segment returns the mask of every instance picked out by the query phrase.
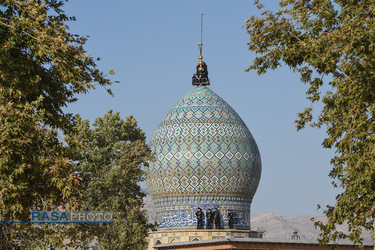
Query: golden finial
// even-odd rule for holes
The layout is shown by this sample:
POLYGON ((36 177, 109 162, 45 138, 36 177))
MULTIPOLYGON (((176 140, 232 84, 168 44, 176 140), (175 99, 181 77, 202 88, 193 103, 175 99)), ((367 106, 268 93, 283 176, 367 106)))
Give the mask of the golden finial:
POLYGON ((200 50, 199 63, 198 62, 199 66, 198 71, 201 72, 205 71, 204 70, 203 65, 203 63, 202 58, 203 60, 202 52, 203 42, 202 44, 203 28, 203 12, 201 15, 201 40, 199 44, 198 45, 198 46, 200 50))
POLYGON ((196 73, 193 75, 192 80, 192 85, 198 86, 203 85, 203 86, 208 85, 210 85, 210 82, 208 76, 207 66, 205 62, 204 63, 202 53, 203 41, 203 12, 201 15, 201 39, 199 45, 198 43, 199 50, 200 52, 198 65, 196 67, 196 73))
POLYGON ((199 62, 198 63, 199 67, 198 70, 199 72, 203 72, 204 71, 203 64, 203 60, 202 62, 203 57, 201 54, 199 57, 199 62))

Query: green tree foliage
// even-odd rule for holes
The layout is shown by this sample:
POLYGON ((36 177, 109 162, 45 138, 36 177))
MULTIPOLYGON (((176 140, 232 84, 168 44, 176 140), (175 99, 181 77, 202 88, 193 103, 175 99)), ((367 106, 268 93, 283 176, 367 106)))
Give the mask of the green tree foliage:
MULTIPOLYGON (((327 127, 327 137, 322 144, 325 148, 335 148, 337 154, 331 161, 333 167, 329 175, 333 180, 333 186, 342 188, 342 192, 336 197, 336 204, 332 206, 327 206, 324 212, 328 219, 327 223, 318 222, 314 224, 321 229, 320 239, 321 243, 346 237, 356 243, 362 242, 361 233, 363 229, 369 230, 373 229, 375 206, 375 123, 374 119, 375 109, 375 26, 374 14, 375 6, 374 1, 310 0, 284 0, 279 2, 280 10, 276 12, 266 10, 259 17, 253 16, 246 21, 247 32, 250 36, 249 49, 259 54, 254 60, 248 70, 257 70, 258 74, 266 73, 270 69, 275 69, 283 63, 301 75, 301 82, 308 85, 307 98, 313 103, 322 100, 324 106, 317 118, 313 122, 312 105, 299 114, 299 118, 296 122, 298 130, 303 128, 306 124, 319 128, 324 125, 327 127), (348 222, 349 235, 336 231, 336 226, 348 222), (332 90, 324 94, 320 94, 320 89, 323 84, 331 85, 332 90)), ((262 10, 263 6, 256 1, 257 7, 262 10)))
MULTIPOLYGON (((37 107, 42 101, 41 98, 29 104, 20 103, 14 95, 13 100, 0 99, 0 203, 0 221, 30 221, 30 210, 54 210, 58 205, 63 204, 70 209, 77 209, 78 201, 73 194, 79 190, 79 180, 72 172, 72 167, 69 159, 72 155, 58 140, 56 131, 47 128, 43 123, 43 111, 37 112, 37 107)), ((7 249, 22 246, 36 246, 42 244, 50 244, 57 245, 61 243, 60 237, 67 236, 72 232, 67 227, 54 227, 50 225, 36 226, 29 224, 0 224, 0 249, 7 249)), ((0 86, 0 96, 5 97, 4 89, 0 86)))
MULTIPOLYGON (((67 22, 75 19, 66 16, 62 9, 65 1, 53 0, 1 0, 0 5, 0 151, 0 221, 29 221, 31 209, 56 209, 62 202, 70 209, 75 209, 78 204, 74 196, 79 189, 78 177, 72 173, 71 152, 59 142, 56 130, 60 129, 68 133, 73 126, 71 115, 63 112, 62 108, 76 100, 76 95, 94 88, 95 84, 106 87, 111 83, 96 67, 93 58, 85 54, 84 45, 87 39, 68 32, 67 22)), ((0 224, 0 245, 2 249, 20 246, 32 247, 36 244, 50 243, 58 247, 65 236, 60 227, 0 224)))
POLYGON ((64 114, 61 108, 76 100, 75 94, 85 93, 90 89, 94 88, 93 82, 103 86, 109 85, 110 81, 103 77, 103 73, 98 70, 92 57, 85 54, 83 46, 87 39, 68 32, 68 27, 66 22, 74 20, 64 14, 62 7, 65 1, 61 0, 29 0, 8 0, 0 2, 0 82, 6 89, 11 90, 17 94, 23 103, 35 101, 40 96, 44 97, 38 108, 45 110, 43 121, 54 128, 67 129, 70 124, 69 114, 64 114))
POLYGON ((101 246, 107 249, 144 249, 146 245, 147 230, 153 228, 147 221, 146 212, 142 210, 144 193, 142 192, 138 183, 143 180, 143 172, 142 168, 151 158, 152 154, 145 142, 146 136, 137 125, 136 120, 131 116, 123 120, 117 112, 108 111, 103 118, 97 118, 91 129, 88 120, 82 120, 80 116, 76 115, 77 133, 66 137, 66 141, 76 153, 76 170, 80 175, 83 184, 82 201, 83 209, 93 211, 114 211, 114 224, 88 225, 83 225, 79 231, 87 233, 87 243, 95 237, 101 246))

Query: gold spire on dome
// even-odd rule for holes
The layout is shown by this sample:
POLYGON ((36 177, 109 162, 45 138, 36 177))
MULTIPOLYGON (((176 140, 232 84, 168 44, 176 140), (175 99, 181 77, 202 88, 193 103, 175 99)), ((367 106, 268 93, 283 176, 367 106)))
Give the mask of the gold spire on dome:
POLYGON ((203 61, 202 60, 203 58, 200 54, 199 58, 199 62, 198 64, 199 66, 198 71, 201 72, 205 71, 204 70, 203 65, 203 61))
POLYGON ((199 67, 198 70, 199 72, 203 72, 204 71, 203 64, 202 58, 203 60, 202 52, 203 42, 202 44, 203 32, 203 12, 201 15, 201 40, 199 44, 198 45, 200 51, 199 60, 199 64, 198 62, 199 67))
POLYGON ((198 45, 200 51, 199 60, 197 67, 197 71, 196 74, 193 75, 192 84, 195 85, 207 85, 211 84, 209 83, 207 67, 206 63, 202 60, 203 58, 202 54, 203 42, 202 44, 203 38, 203 12, 201 15, 201 40, 199 44, 198 45))

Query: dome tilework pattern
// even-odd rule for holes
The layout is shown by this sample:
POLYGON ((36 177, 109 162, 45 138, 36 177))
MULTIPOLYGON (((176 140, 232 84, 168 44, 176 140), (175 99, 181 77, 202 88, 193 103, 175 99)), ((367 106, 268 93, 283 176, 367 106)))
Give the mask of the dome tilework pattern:
POLYGON ((226 223, 225 215, 228 209, 236 211, 235 228, 250 228, 250 205, 259 183, 261 172, 261 160, 259 151, 255 141, 247 127, 238 115, 221 97, 205 86, 198 86, 187 94, 168 112, 155 131, 149 143, 150 148, 156 153, 156 162, 151 162, 146 171, 146 184, 155 204, 159 227, 163 228, 174 227, 192 227, 196 225, 194 213, 198 206, 204 209, 213 208, 218 208, 223 217, 223 223, 226 223))

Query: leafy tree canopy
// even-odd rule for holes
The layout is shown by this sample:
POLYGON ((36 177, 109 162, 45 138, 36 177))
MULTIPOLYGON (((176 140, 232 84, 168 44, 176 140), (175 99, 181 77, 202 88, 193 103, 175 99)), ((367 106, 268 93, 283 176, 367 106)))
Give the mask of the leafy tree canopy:
POLYGON ((65 15, 63 10, 64 0, 33 0, 29 1, 23 0, 9 0, 0 2, 0 82, 6 91, 15 92, 23 103, 35 101, 42 95, 44 100, 39 104, 38 109, 45 109, 44 122, 54 128, 67 129, 70 123, 69 114, 64 114, 61 108, 72 102, 76 101, 76 94, 86 93, 90 89, 94 89, 94 82, 105 87, 111 83, 97 68, 92 56, 87 55, 83 47, 86 41, 85 37, 69 33, 67 22, 76 19, 65 15))
MULTIPOLYGON (((111 81, 97 69, 94 59, 87 55, 83 47, 87 38, 69 33, 66 22, 75 20, 64 14, 62 7, 66 1, 60 0, 1 0, 0 5, 0 168, 0 221, 29 221, 31 209, 56 209, 61 203, 72 209, 77 208, 78 202, 75 196, 79 190, 79 179, 73 172, 70 160, 72 153, 58 140, 56 128, 69 133, 73 125, 71 115, 63 112, 62 108, 75 101, 77 94, 86 93, 96 85, 105 87, 110 85, 111 81)), ((36 227, 29 224, 16 225, 0 224, 0 248, 8 249, 21 246, 33 247, 44 243, 58 246, 67 235, 57 227, 36 227)))
MULTIPOLYGON (((322 144, 324 148, 335 148, 337 154, 331 161, 333 167, 329 175, 333 180, 334 187, 341 187, 343 191, 336 197, 336 204, 332 206, 327 206, 324 212, 329 220, 325 223, 318 222, 314 224, 321 229, 320 239, 321 243, 347 237, 355 243, 362 242, 361 233, 363 229, 369 230, 373 228, 375 208, 375 122, 374 118, 375 110, 375 22, 374 18, 375 2, 356 0, 351 1, 337 0, 284 0, 279 2, 280 10, 276 12, 266 10, 259 16, 252 16, 246 22, 246 29, 250 36, 249 49, 258 54, 248 70, 255 70, 260 74, 264 74, 270 69, 275 69, 283 64, 287 65, 295 72, 299 73, 301 82, 308 85, 307 98, 313 103, 321 100, 324 106, 317 118, 313 120, 312 112, 313 106, 307 107, 303 112, 299 113, 299 118, 296 122, 298 131, 307 125, 320 128, 324 124, 327 128, 327 137, 322 144), (336 226, 348 222, 349 235, 336 231, 336 226), (320 89, 323 84, 331 85, 332 90, 321 95, 320 89)), ((258 8, 263 9, 263 5, 255 1, 258 8)))
POLYGON ((87 233, 87 242, 95 237, 101 246, 107 249, 145 249, 146 245, 147 230, 154 226, 147 223, 146 211, 142 210, 144 193, 142 192, 138 183, 143 180, 143 172, 142 168, 153 157, 145 142, 146 136, 137 125, 136 121, 131 115, 125 120, 121 119, 118 112, 108 111, 103 118, 97 118, 91 129, 88 120, 82 120, 80 116, 76 115, 76 125, 77 133, 66 137, 66 141, 75 152, 76 170, 82 179, 84 191, 82 193, 82 205, 84 210, 95 211, 113 211, 115 219, 113 224, 105 225, 84 225, 79 231, 87 233))

